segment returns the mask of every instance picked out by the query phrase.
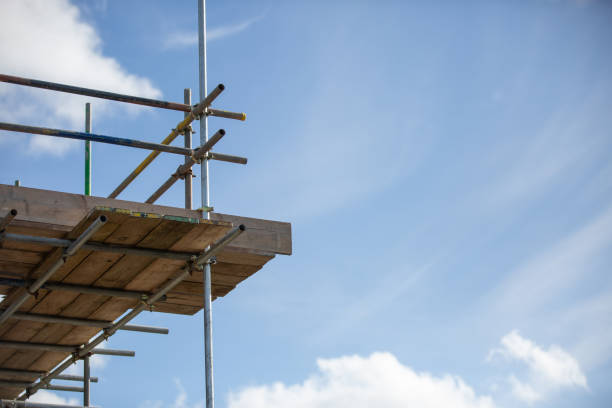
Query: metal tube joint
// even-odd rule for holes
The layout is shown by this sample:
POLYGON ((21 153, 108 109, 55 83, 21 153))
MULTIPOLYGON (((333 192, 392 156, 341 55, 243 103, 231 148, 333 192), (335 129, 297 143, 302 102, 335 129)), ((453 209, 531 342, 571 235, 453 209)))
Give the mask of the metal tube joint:
POLYGON ((206 116, 206 110, 210 105, 225 88, 224 84, 218 84, 216 88, 211 91, 209 95, 203 100, 199 103, 193 106, 191 113, 195 119, 199 120, 206 116))

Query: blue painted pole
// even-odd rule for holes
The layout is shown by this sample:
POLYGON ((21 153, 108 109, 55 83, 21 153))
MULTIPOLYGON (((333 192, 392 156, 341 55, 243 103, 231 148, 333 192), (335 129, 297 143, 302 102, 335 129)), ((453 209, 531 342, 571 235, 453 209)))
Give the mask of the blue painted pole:
POLYGON ((0 130, 4 130, 25 133, 66 138, 112 144, 170 153, 182 155, 186 156, 190 156, 194 153, 192 149, 187 149, 182 147, 172 146, 129 139, 115 137, 90 133, 78 132, 64 130, 30 126, 22 125, 0 122, 0 130))

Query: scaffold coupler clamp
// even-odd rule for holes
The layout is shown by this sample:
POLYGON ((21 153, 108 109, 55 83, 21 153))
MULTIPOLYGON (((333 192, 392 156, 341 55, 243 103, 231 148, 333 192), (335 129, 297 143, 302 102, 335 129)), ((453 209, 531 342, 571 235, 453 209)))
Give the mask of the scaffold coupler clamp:
POLYGON ((196 120, 201 120, 201 119, 206 113, 206 108, 202 110, 199 114, 195 112, 198 110, 199 103, 195 105, 194 104, 191 110, 191 113, 196 120))
POLYGON ((198 211, 204 213, 212 212, 214 211, 214 207, 210 206, 204 206, 199 208, 195 211, 198 211))
POLYGON ((179 167, 176 172, 171 176, 174 178, 184 180, 187 175, 191 175, 193 178, 193 172, 191 168, 190 167, 186 169, 182 168, 185 166, 179 166, 179 167))
POLYGON ((103 328, 102 336, 104 337, 105 341, 109 341, 107 340, 115 333, 111 333, 110 330, 110 328, 105 328, 104 330, 103 328))
POLYGON ((81 357, 79 352, 80 348, 75 351, 71 353, 71 360, 72 364, 76 364, 78 360, 80 360, 81 357))
POLYGON ((188 263, 187 268, 188 268, 188 272, 192 277, 194 271, 202 272, 203 270, 203 266, 196 263, 197 259, 197 256, 193 255, 188 263))
POLYGON ((172 130, 176 130, 178 134, 183 134, 183 135, 188 132, 193 133, 194 133, 194 131, 190 123, 181 129, 175 128, 172 130))
MULTIPOLYGON (((27 285, 26 290, 29 294, 37 300, 38 300, 41 288, 35 289, 37 290, 32 290, 31 287, 33 283, 33 281, 27 281, 27 285)), ((43 286, 44 288, 44 285, 43 286)))

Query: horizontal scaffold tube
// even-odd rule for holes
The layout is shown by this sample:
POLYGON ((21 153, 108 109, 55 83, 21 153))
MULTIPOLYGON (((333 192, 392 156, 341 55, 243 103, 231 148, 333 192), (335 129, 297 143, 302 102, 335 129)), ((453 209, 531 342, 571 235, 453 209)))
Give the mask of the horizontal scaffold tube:
MULTIPOLYGON (((50 390, 64 391, 79 392, 83 392, 83 387, 78 387, 61 385, 53 384, 45 384, 42 388, 50 390)), ((0 386, 5 387, 13 387, 24 388, 29 387, 33 385, 33 383, 22 381, 10 380, 6 380, 0 379, 0 386)), ((23 405, 0 405, 0 406, 13 407, 21 406, 23 405)), ((33 406, 28 403, 25 407, 29 408, 33 406)), ((59 407, 56 405, 49 405, 52 407, 59 407)))
MULTIPOLYGON (((75 381, 80 382, 84 381, 84 377, 83 376, 71 375, 63 374, 58 376, 54 379, 60 380, 71 381, 75 381)), ((90 376, 88 381, 96 383, 99 381, 97 377, 92 377, 90 376)))
POLYGON ((229 111, 221 110, 210 108, 207 109, 207 114, 210 116, 220 117, 225 118, 243 121, 247 120, 246 119, 246 114, 244 113, 231 112, 229 111))
POLYGON ((169 177, 167 181, 162 184, 145 202, 148 203, 153 203, 171 187, 178 179, 183 178, 190 170, 192 166, 204 159, 207 154, 225 134, 225 129, 220 129, 203 145, 195 151, 194 155, 193 155, 186 160, 184 164, 178 166, 176 172, 169 177))
POLYGON ((247 228, 243 225, 234 228, 204 251, 192 262, 188 263, 183 270, 168 281, 152 296, 145 301, 141 303, 121 318, 109 328, 79 349, 73 356, 67 359, 52 371, 42 378, 33 386, 27 389, 18 399, 25 400, 40 389, 47 382, 55 378, 73 363, 82 358, 128 323, 143 311, 152 306, 188 276, 192 273, 193 268, 201 268, 204 263, 208 262, 211 258, 215 256, 226 246, 243 233, 247 228))
MULTIPOLYGON (((44 371, 24 370, 5 368, 0 368, 0 375, 22 376, 29 377, 39 377, 46 374, 48 372, 44 371)), ((83 381, 85 377, 81 376, 62 374, 54 378, 58 380, 75 381, 83 381)), ((90 381, 96 383, 98 382, 98 377, 90 377, 90 381)))
MULTIPOLYGON (((75 392, 83 392, 85 388, 81 387, 68 386, 51 384, 52 385, 46 385, 42 387, 42 388, 50 390, 60 391, 75 392)), ((28 404, 25 406, 29 408, 28 404)))
POLYGON ((24 401, 8 400, 2 399, 0 402, 0 408, 83 408, 83 406, 50 404, 51 403, 35 402, 28 402, 24 401))
MULTIPOLYGON (((206 110, 225 88, 223 84, 219 84, 216 88, 212 90, 208 96, 200 103, 193 108, 185 117, 170 133, 160 144, 166 145, 170 144, 176 137, 187 129, 193 121, 199 118, 204 114, 206 110)), ((115 198, 141 173, 160 153, 155 151, 149 154, 120 184, 109 196, 109 198, 115 198)))
POLYGON ((0 379, 0 386, 3 387, 14 387, 25 388, 31 386, 32 384, 31 382, 15 380, 8 380, 0 379))
POLYGON ((227 162, 246 165, 248 161, 248 159, 243 157, 235 156, 224 154, 213 152, 209 152, 206 157, 207 159, 227 162))
POLYGON ((30 126, 0 122, 0 130, 4 130, 24 133, 44 135, 45 136, 59 137, 80 140, 91 141, 109 144, 119 145, 150 150, 157 152, 163 152, 189 156, 193 155, 193 150, 182 147, 170 146, 163 144, 151 143, 132 139, 128 139, 90 133, 70 131, 65 130, 30 126))
POLYGON ((187 112, 191 111, 191 106, 180 103, 170 102, 109 92, 74 86, 32 79, 0 74, 0 82, 3 82, 32 87, 62 92, 81 95, 122 102, 153 107, 172 110, 187 112))
MULTIPOLYGON (((78 326, 105 328, 112 327, 113 321, 96 320, 75 318, 42 314, 15 312, 11 317, 12 319, 32 321, 47 323, 54 323, 78 326)), ((120 330, 162 334, 168 334, 170 329, 158 327, 135 325, 126 325, 120 330)))
POLYGON ((125 350, 108 349, 104 348, 95 348, 89 351, 89 352, 93 354, 104 355, 116 356, 131 357, 135 357, 135 351, 125 350))
POLYGON ((66 248, 58 259, 54 261, 52 265, 40 276, 30 284, 26 288, 0 315, 0 324, 4 323, 15 312, 25 303, 27 299, 38 291, 47 281, 65 262, 66 258, 74 255, 83 244, 88 240, 106 223, 107 219, 103 214, 92 222, 88 227, 70 246, 66 248))
POLYGON ((28 370, 24 370, 7 368, 0 368, 0 375, 6 375, 27 376, 29 377, 34 376, 40 376, 46 373, 45 371, 28 370))
MULTIPOLYGON (((37 343, 13 341, 0 340, 0 348, 11 348, 29 350, 38 350, 68 353, 74 353, 79 351, 79 346, 63 345, 57 344, 37 343)), ((101 348, 92 348, 88 353, 104 355, 120 356, 135 357, 135 351, 125 350, 120 350, 101 348)))
MULTIPOLYGON (((138 300, 146 300, 153 294, 145 292, 117 289, 102 287, 73 284, 69 284, 60 282, 46 282, 39 287, 39 289, 67 291, 85 294, 91 294, 104 296, 126 298, 138 300)), ((22 279, 4 278, 0 277, 0 286, 22 287, 25 288, 31 285, 32 281, 22 279)))
MULTIPOLYGON (((115 244, 110 244, 95 242, 88 242, 83 245, 82 249, 97 251, 118 253, 169 259, 188 261, 194 254, 184 252, 168 251, 153 249, 126 246, 115 244)), ((45 237, 24 235, 20 234, 6 233, 0 233, 0 241, 4 240, 11 241, 47 245, 57 247, 67 247, 72 244, 73 240, 45 237)))

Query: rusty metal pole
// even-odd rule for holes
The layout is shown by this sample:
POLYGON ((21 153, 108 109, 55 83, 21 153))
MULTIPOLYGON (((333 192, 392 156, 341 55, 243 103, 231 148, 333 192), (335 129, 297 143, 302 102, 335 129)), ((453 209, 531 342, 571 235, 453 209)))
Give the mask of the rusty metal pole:
MULTIPOLYGON (((185 209, 192 209, 192 174, 190 170, 188 173, 184 175, 185 187, 185 209)), ((190 125, 185 128, 184 133, 184 147, 191 149, 192 145, 192 131, 190 125)), ((191 89, 187 87, 184 91, 184 103, 187 105, 191 105, 191 89)), ((185 159, 185 164, 187 164, 190 160, 187 156, 185 159)), ((188 113, 185 113, 185 119, 188 115, 188 113)))

